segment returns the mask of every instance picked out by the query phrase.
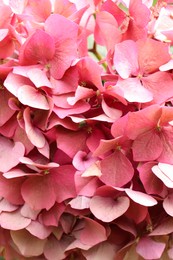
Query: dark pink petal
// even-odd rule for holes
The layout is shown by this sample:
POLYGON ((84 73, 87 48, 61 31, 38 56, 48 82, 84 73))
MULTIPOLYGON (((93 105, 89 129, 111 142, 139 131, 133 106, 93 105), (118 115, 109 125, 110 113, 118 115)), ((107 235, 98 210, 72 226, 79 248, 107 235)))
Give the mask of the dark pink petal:
POLYGON ((88 250, 83 251, 82 253, 86 258, 88 260, 94 260, 92 259, 99 260, 103 260, 107 259, 111 260, 115 260, 115 258, 116 246, 108 242, 101 242, 100 244, 95 246, 88 250))
POLYGON ((18 230, 26 228, 31 222, 32 221, 28 218, 23 217, 20 212, 20 210, 16 210, 18 211, 8 212, 2 212, 0 215, 0 223, 1 227, 2 227, 9 230, 18 230))
POLYGON ((168 127, 166 128, 167 127, 163 128, 161 133, 161 137, 163 148, 162 152, 158 159, 158 161, 165 163, 172 164, 173 164, 173 138, 172 127, 168 127))
MULTIPOLYGON (((57 202, 60 203, 65 200, 69 198, 73 198, 76 197, 76 192, 74 179, 75 169, 72 165, 65 165, 61 166, 56 169, 54 169, 50 170, 52 175, 51 178, 52 178, 52 182, 54 182, 54 186, 56 197, 57 202)), ((52 189, 51 186, 50 189, 52 189)))
POLYGON ((70 240, 66 239, 57 240, 54 236, 50 236, 47 241, 44 250, 44 254, 46 258, 46 259, 50 260, 54 259, 63 260, 66 256, 65 251, 67 247, 70 242, 70 240))
POLYGON ((142 73, 147 74, 155 72, 157 70, 159 70, 159 67, 164 64, 170 60, 169 48, 168 44, 149 38, 145 39, 142 39, 137 41, 138 53, 138 58, 140 69, 142 73), (159 54, 162 53, 162 55, 159 54))
POLYGON ((171 217, 167 218, 165 220, 161 221, 161 223, 157 226, 154 229, 149 235, 150 236, 162 236, 167 235, 173 232, 173 218, 171 217))
POLYGON ((79 151, 83 151, 85 150, 87 134, 83 131, 71 131, 67 129, 64 129, 60 128, 62 129, 57 129, 57 138, 56 136, 57 147, 63 151, 69 156, 72 158, 73 158, 75 154, 79 151), (69 145, 70 143, 70 147, 69 145))
POLYGON ((131 40, 126 40, 128 41, 124 41, 115 45, 114 60, 114 65, 116 70, 121 77, 121 78, 126 79, 131 75, 132 75, 136 76, 138 73, 138 66, 137 47, 136 42, 131 40))
POLYGON ((25 201, 31 208, 35 210, 44 209, 50 209, 54 204, 56 200, 56 196, 53 188, 53 184, 49 176, 33 176, 25 181, 22 186, 21 188, 21 192, 22 196, 25 201))
POLYGON ((49 16, 47 20, 45 22, 45 31, 53 37, 55 41, 55 53, 54 57, 50 62, 50 72, 52 76, 56 79, 61 79, 67 69, 71 66, 72 62, 77 56, 77 43, 78 25, 73 22, 58 14, 54 14, 49 16), (58 25, 58 31, 57 28, 57 23, 58 25))
POLYGON ((104 11, 103 11, 96 13, 96 25, 94 34, 96 42, 101 45, 102 45, 106 46, 107 50, 113 50, 114 47, 117 42, 120 42, 121 38, 121 34, 118 28, 118 24, 116 20, 112 14, 108 12, 104 11))
MULTIPOLYGON (((105 228, 100 224, 94 220, 93 220, 89 218, 85 217, 82 223, 81 224, 83 224, 83 228, 78 230, 77 231, 77 227, 75 228, 76 230, 74 234, 75 237, 80 240, 80 242, 86 245, 94 246, 95 245, 103 241, 107 240, 107 237, 105 228)), ((79 222, 79 226, 80 228, 80 223, 79 222)))
POLYGON ((18 98, 21 103, 28 106, 36 108, 45 110, 49 110, 50 108, 48 101, 45 95, 44 95, 38 90, 33 87, 28 85, 24 85, 18 89, 18 98))
POLYGON ((1 174, 0 179, 0 196, 1 196, 8 200, 8 202, 13 203, 11 204, 20 205, 24 203, 23 199, 21 195, 21 186, 24 180, 23 178, 18 178, 8 179, 4 178, 1 174))
POLYGON ((53 226, 57 227, 59 223, 59 220, 65 209, 65 205, 62 203, 60 204, 56 203, 49 211, 45 210, 44 210, 40 213, 39 218, 40 222, 44 224, 46 226, 53 226))
POLYGON ((51 234, 52 230, 52 228, 51 227, 47 227, 43 225, 37 221, 31 221, 31 222, 26 228, 26 230, 30 232, 33 236, 39 238, 41 240, 46 238, 51 234))
POLYGON ((55 51, 55 43, 53 38, 47 33, 42 30, 36 30, 32 36, 26 40, 26 41, 22 46, 20 50, 19 59, 20 64, 25 65, 31 65, 39 63, 47 65, 45 64, 49 63, 47 62, 53 58, 55 51))
POLYGON ((156 160, 161 154, 163 150, 163 145, 160 136, 156 131, 155 129, 150 131, 149 131, 142 134, 137 137, 134 141, 132 146, 133 154, 133 159, 136 161, 149 161, 156 160))
POLYGON ((23 256, 28 257, 40 256, 43 252, 46 241, 45 239, 39 239, 36 237, 31 235, 28 231, 24 230, 20 230, 18 231, 11 231, 11 236, 13 241, 19 250, 19 251, 23 256))
POLYGON ((125 191, 128 196, 135 202, 140 204, 141 205, 146 206, 148 207, 153 206, 157 204, 157 200, 155 199, 151 196, 142 192, 133 190, 131 189, 127 189, 126 187, 125 191))
POLYGON ((153 97, 153 103, 161 104, 171 98, 172 98, 173 94, 172 85, 172 79, 170 74, 166 72, 163 72, 159 71, 147 76, 148 77, 144 77, 141 79, 144 87, 152 93, 153 97))
POLYGON ((5 172, 9 170, 15 166, 19 163, 19 158, 23 156, 25 151, 25 147, 24 146, 21 142, 13 142, 10 140, 2 136, 0 136, 0 170, 1 172, 5 172), (10 157, 10 161, 9 159, 10 157))
POLYGON ((110 222, 124 214, 127 210, 130 204, 130 202, 128 198, 124 196, 125 197, 119 197, 115 200, 111 198, 107 197, 103 197, 95 196, 90 200, 90 209, 94 216, 98 219, 104 222, 110 222))
POLYGON ((173 194, 168 194, 168 196, 164 199, 163 203, 163 207, 167 214, 173 217, 173 194))
POLYGON ((146 217, 148 213, 148 208, 145 206, 141 205, 137 203, 132 200, 130 201, 130 205, 128 209, 125 213, 125 216, 127 216, 129 220, 133 220, 134 222, 134 223, 138 224, 145 220, 146 217), (138 212, 138 214, 135 213, 138 212))
POLYGON ((137 253, 143 257, 143 258, 147 260, 160 259, 163 252, 165 248, 165 244, 160 242, 157 242, 148 237, 144 237, 140 239, 136 247, 136 249, 137 253))
POLYGON ((154 175, 152 171, 152 167, 157 163, 154 162, 148 162, 144 164, 138 167, 138 168, 140 179, 143 184, 144 188, 148 195, 149 194, 156 194, 161 195, 164 190, 165 190, 162 182, 154 175))
POLYGON ((0 113, 0 126, 1 126, 7 122, 12 116, 15 112, 15 111, 10 108, 8 104, 9 99, 11 98, 11 94, 5 89, 0 91, 0 102, 1 106, 0 113))
POLYGON ((133 166, 132 165, 125 155, 121 152, 119 151, 117 151, 107 157, 101 161, 101 170, 102 174, 100 178, 101 181, 108 185, 114 186, 121 187, 126 184, 132 179, 134 172, 133 166))
POLYGON ((115 87, 115 93, 116 93, 126 99, 127 101, 132 102, 146 103, 147 102, 152 101, 153 97, 153 96, 152 92, 146 89, 141 83, 140 79, 136 78, 129 78, 125 79, 119 79, 115 87))
POLYGON ((75 183, 76 191, 78 195, 89 196, 87 197, 93 196, 98 187, 102 184, 101 183, 98 179, 98 178, 94 176, 95 177, 82 177, 81 173, 80 172, 76 172, 75 177, 75 183))

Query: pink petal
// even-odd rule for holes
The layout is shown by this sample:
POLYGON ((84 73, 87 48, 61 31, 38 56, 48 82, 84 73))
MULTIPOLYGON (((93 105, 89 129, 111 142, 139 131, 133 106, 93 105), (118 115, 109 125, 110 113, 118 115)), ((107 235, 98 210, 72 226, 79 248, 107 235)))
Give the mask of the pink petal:
POLYGON ((36 237, 31 235, 28 231, 24 230, 19 230, 21 231, 13 231, 11 232, 11 236, 13 240, 13 241, 19 250, 19 251, 23 256, 27 257, 40 256, 43 252, 44 247, 46 242, 46 240, 39 239, 36 237))
POLYGON ((25 151, 24 145, 22 143, 18 142, 13 142, 10 140, 4 137, 0 136, 0 170, 1 172, 5 172, 9 170, 15 166, 19 163, 19 158, 23 156, 25 151), (10 161, 9 159, 10 157, 10 161))
POLYGON ((133 166, 124 154, 118 151, 115 152, 107 157, 101 161, 101 170, 102 174, 100 178, 101 181, 108 185, 114 186, 121 187, 126 184, 132 179, 134 172, 133 166))
POLYGON ((163 252, 165 248, 165 244, 160 242, 157 242, 148 237, 144 237, 140 239, 136 247, 136 249, 137 253, 143 257, 143 258, 147 260, 160 259, 163 252))
POLYGON ((143 28, 147 26, 150 20, 150 9, 141 1, 132 0, 130 1, 129 10, 130 16, 133 17, 134 21, 137 26, 139 26, 139 28, 143 28), (140 16, 139 14, 140 12, 140 16))
POLYGON ((51 1, 47 0, 40 0, 39 2, 35 2, 35 0, 29 0, 25 9, 26 14, 32 15, 34 17, 30 18, 34 20, 34 22, 40 22, 40 23, 45 21, 46 19, 51 13, 52 6, 51 5, 51 1))
POLYGON ((173 194, 168 195, 164 200, 163 203, 163 207, 167 214, 173 217, 173 194))
POLYGON ((130 202, 128 198, 124 196, 125 197, 119 197, 115 200, 111 198, 105 197, 94 196, 91 200, 90 203, 90 209, 94 216, 98 219, 104 222, 110 222, 124 214, 127 210, 130 204, 130 202))
POLYGON ((148 207, 153 206, 157 204, 157 200, 153 198, 153 197, 149 195, 139 191, 135 191, 131 189, 127 189, 126 187, 125 191, 128 196, 134 201, 137 203, 139 203, 141 205, 146 206, 148 207))
POLYGON ((18 91, 18 98, 21 103, 28 106, 36 108, 45 110, 49 110, 50 109, 49 104, 45 95, 41 94, 42 93, 33 87, 27 85, 23 85, 25 86, 20 87, 18 91))
POLYGON ((20 64, 25 65, 31 65, 39 63, 47 64, 49 60, 51 60, 52 59, 55 52, 55 43, 53 38, 48 34, 42 30, 36 30, 31 36, 31 37, 27 39, 20 49, 19 60, 20 64))
POLYGON ((36 220, 38 215, 40 212, 40 210, 34 210, 30 207, 28 207, 30 206, 26 203, 25 202, 21 208, 21 215, 32 220, 36 220))
POLYGON ((15 211, 18 207, 18 206, 11 204, 8 200, 4 199, 0 200, 0 212, 6 211, 4 212, 10 212, 15 211))
POLYGON ((137 47, 136 42, 131 40, 128 40, 124 41, 115 45, 114 60, 114 65, 116 70, 123 79, 127 79, 130 75, 132 75, 136 76, 138 73, 138 64, 137 47))
POLYGON ((156 160, 161 154, 163 150, 163 145, 159 135, 157 133, 155 129, 152 130, 147 132, 146 132, 138 136, 134 141, 132 146, 133 154, 133 159, 136 161, 149 161, 156 160))
POLYGON ((21 192, 22 196, 25 201, 31 208, 35 210, 44 209, 44 208, 48 210, 49 209, 54 205, 56 198, 56 196, 53 188, 53 184, 49 176, 33 176, 25 181, 22 186, 21 188, 21 192))
POLYGON ((72 62, 77 56, 77 40, 78 28, 77 24, 74 23, 62 16, 58 14, 52 14, 54 15, 49 16, 47 20, 45 22, 45 31, 47 32, 54 38, 56 47, 55 48, 55 55, 53 59, 51 60, 50 65, 50 71, 52 76, 56 79, 60 79, 64 75, 65 71, 69 68, 72 63, 72 62), (57 23, 59 28, 57 31, 57 23))
POLYGON ((78 170, 83 171, 87 170, 95 161, 96 159, 91 156, 93 155, 89 154, 86 154, 88 153, 80 151, 78 152, 77 152, 73 159, 72 163, 74 167, 78 170))
POLYGON ((112 108, 114 107, 109 107, 106 103, 104 99, 102 99, 102 108, 104 112, 107 116, 111 118, 115 121, 116 120, 122 116, 122 111, 118 109, 112 108))
POLYGON ((114 47, 117 42, 120 42, 121 38, 121 34, 118 28, 118 25, 116 20, 112 14, 108 12, 104 11, 103 11, 96 13, 96 25, 94 34, 96 41, 98 44, 106 46, 107 50, 113 50, 114 47))
POLYGON ((26 230, 30 232, 33 236, 38 238, 42 240, 43 239, 47 238, 51 233, 52 232, 52 228, 51 227, 47 227, 43 225, 37 221, 31 221, 31 222, 26 228, 26 230))
POLYGON ((143 86, 152 93, 153 97, 153 102, 159 104, 161 104, 166 101, 173 96, 172 84, 172 80, 171 76, 168 72, 164 72, 158 71, 160 72, 156 72, 146 77, 143 77, 142 80, 143 86))
POLYGON ((91 165, 83 172, 81 176, 84 177, 91 177, 95 176, 100 177, 102 175, 99 164, 99 161, 96 161, 95 163, 91 165))
POLYGON ((23 229, 28 226, 31 222, 31 220, 22 216, 20 212, 20 210, 16 210, 18 211, 8 212, 2 212, 0 215, 0 223, 1 227, 6 228, 4 229, 14 230, 18 230, 23 229))
POLYGON ((159 69, 159 67, 169 61, 170 59, 169 49, 168 44, 149 38, 145 39, 142 39, 137 41, 138 50, 139 52, 139 56, 138 58, 141 71, 146 74, 152 73, 159 69), (162 53, 162 55, 159 54, 162 53))

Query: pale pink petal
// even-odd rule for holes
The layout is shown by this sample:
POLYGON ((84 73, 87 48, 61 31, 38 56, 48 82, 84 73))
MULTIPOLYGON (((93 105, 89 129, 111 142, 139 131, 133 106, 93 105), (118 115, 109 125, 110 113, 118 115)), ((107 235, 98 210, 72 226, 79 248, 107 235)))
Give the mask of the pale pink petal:
POLYGON ((104 112, 107 116, 111 118, 115 121, 116 120, 122 116, 122 111, 118 109, 116 109, 112 107, 108 106, 104 99, 102 99, 102 108, 104 112))
POLYGON ((135 191, 131 189, 127 189, 126 187, 125 191, 128 196, 134 201, 137 203, 139 203, 141 205, 146 206, 148 207, 153 206, 157 204, 157 200, 153 198, 153 197, 149 195, 139 191, 135 191))
POLYGON ((29 78, 34 84, 37 88, 39 88, 43 86, 45 86, 51 88, 52 88, 52 86, 46 74, 46 72, 38 68, 33 68, 28 70, 27 74, 29 78))
POLYGON ((105 197, 94 196, 90 201, 90 209, 94 216, 98 219, 104 222, 110 222, 124 214, 127 210, 130 204, 130 200, 126 197, 119 197, 115 200, 111 198, 105 197))
POLYGON ((19 250, 19 251, 23 256, 27 257, 40 256, 43 252, 46 241, 46 240, 39 239, 36 237, 31 235, 28 231, 24 230, 21 230, 17 231, 11 231, 11 236, 13 240, 13 241, 19 250))
POLYGON ((16 210, 18 211, 8 212, 2 212, 0 215, 0 223, 1 227, 6 228, 4 229, 15 230, 19 230, 24 228, 28 226, 31 222, 32 221, 28 218, 23 217, 20 212, 20 210, 16 210))
POLYGON ((139 67, 138 69, 138 64, 137 47, 136 42, 131 40, 128 40, 124 41, 115 45, 115 49, 113 61, 114 61, 114 65, 116 70, 123 79, 127 79, 130 75, 132 75, 136 76, 138 73, 139 67))
POLYGON ((148 237, 144 237, 140 239, 136 247, 136 249, 137 253, 143 257, 143 258, 147 260, 160 259, 162 254, 164 250, 166 245, 164 243, 158 242, 155 241, 148 237))
POLYGON ((126 156, 121 152, 119 151, 117 151, 107 157, 101 161, 101 170, 102 174, 100 178, 100 180, 104 183, 108 185, 114 186, 121 187, 126 184, 132 179, 134 172, 133 166, 126 156))
POLYGON ((50 109, 48 101, 45 95, 44 95, 38 90, 33 87, 28 85, 24 85, 18 89, 18 98, 21 103, 28 106, 36 108, 45 110, 49 110, 50 109))
POLYGON ((72 208, 77 209, 81 209, 79 210, 89 208, 90 202, 90 198, 89 198, 85 196, 77 196, 77 197, 73 199, 68 203, 70 204, 72 208))
POLYGON ((15 166, 19 163, 19 158, 23 156, 25 151, 25 149, 24 145, 20 142, 13 142, 9 139, 6 138, 2 136, 0 136, 0 170, 1 172, 5 172, 9 170, 15 166), (9 159, 10 157, 10 161, 9 159))
POLYGON ((10 212, 15 211, 18 207, 18 206, 11 204, 8 200, 4 199, 0 200, 0 212, 6 211, 4 212, 10 212))
POLYGON ((72 163, 74 167, 78 170, 83 171, 87 170, 96 160, 96 158, 95 158, 90 154, 85 153, 87 152, 80 151, 78 152, 77 152, 73 159, 72 163))
POLYGON ((168 164, 164 163, 159 163, 159 164, 152 167, 152 170, 155 175, 169 188, 173 188, 173 178, 172 171, 173 165, 168 164))
POLYGON ((40 212, 40 210, 34 210, 30 207, 28 207, 30 206, 26 203, 25 202, 21 208, 21 215, 32 220, 36 220, 37 217, 40 212))
POLYGON ((95 176, 100 177, 102 175, 101 170, 99 165, 99 161, 96 161, 95 163, 91 165, 83 172, 81 176, 84 177, 90 177, 95 176))
POLYGON ((34 0, 29 0, 27 5, 25 9, 26 14, 32 15, 33 17, 34 22, 40 22, 40 23, 45 21, 47 17, 51 14, 51 8, 52 10, 51 1, 49 0, 39 0, 39 2, 34 0))
POLYGON ((39 148, 45 147, 44 146, 46 141, 44 136, 40 130, 34 126, 32 125, 30 112, 30 108, 28 107, 24 110, 23 117, 24 115, 25 126, 25 130, 29 140, 30 140, 32 144, 39 148))
POLYGON ((165 71, 172 70, 173 68, 173 59, 169 60, 166 64, 160 66, 159 69, 161 71, 165 71))
POLYGON ((56 0, 54 3, 54 13, 57 13, 63 15, 63 16, 68 17, 72 14, 77 11, 75 4, 70 2, 69 0, 58 0, 58 1, 56 0))
POLYGON ((95 95, 95 91, 94 90, 79 86, 78 86, 75 92, 75 96, 73 97, 68 97, 67 100, 68 103, 73 106, 75 104, 80 100, 81 100, 85 99, 84 100, 88 98, 90 98, 95 95))
POLYGON ((146 103, 147 102, 152 101, 153 97, 153 96, 152 92, 147 89, 143 86, 138 78, 129 78, 122 80, 123 79, 119 79, 115 87, 115 92, 119 95, 125 98, 127 101, 132 102, 146 103))
POLYGON ((47 227, 43 225, 37 221, 31 221, 31 222, 26 228, 26 230, 30 232, 33 236, 39 238, 41 240, 45 239, 46 238, 51 234, 52 230, 52 228, 51 227, 47 227))
POLYGON ((163 203, 163 207, 167 214, 173 217, 173 194, 169 194, 164 200, 163 203))
POLYGON ((9 0, 9 5, 14 13, 18 14, 22 14, 24 10, 24 8, 25 8, 28 1, 26 0, 9 0))

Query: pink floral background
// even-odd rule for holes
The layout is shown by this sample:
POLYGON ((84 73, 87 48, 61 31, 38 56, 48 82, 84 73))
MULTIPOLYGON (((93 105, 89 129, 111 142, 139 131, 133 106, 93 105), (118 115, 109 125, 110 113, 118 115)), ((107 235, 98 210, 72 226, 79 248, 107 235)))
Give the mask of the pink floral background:
POLYGON ((0 259, 11 260, 106 260, 134 260, 173 259, 173 83, 173 1, 163 0, 51 0, 0 0, 0 259))

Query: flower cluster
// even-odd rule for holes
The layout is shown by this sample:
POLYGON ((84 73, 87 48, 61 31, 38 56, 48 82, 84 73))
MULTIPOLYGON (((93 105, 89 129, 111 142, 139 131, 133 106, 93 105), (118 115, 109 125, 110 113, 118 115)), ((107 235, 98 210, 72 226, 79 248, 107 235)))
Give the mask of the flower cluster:
POLYGON ((88 260, 173 259, 173 84, 173 63, 172 54, 173 32, 173 6, 169 0, 53 0, 0 0, 0 254, 3 259, 34 260, 88 260))

